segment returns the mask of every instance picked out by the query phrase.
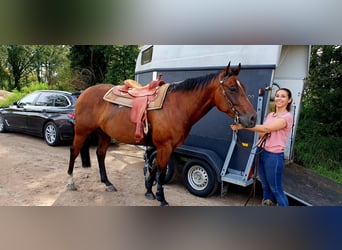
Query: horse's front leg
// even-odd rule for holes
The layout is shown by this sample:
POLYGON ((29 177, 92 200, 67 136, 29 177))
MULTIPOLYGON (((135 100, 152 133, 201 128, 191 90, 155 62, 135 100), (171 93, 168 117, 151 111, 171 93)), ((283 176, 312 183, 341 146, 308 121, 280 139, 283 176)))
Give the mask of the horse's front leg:
POLYGON ((160 171, 158 167, 157 184, 157 188, 156 197, 158 201, 159 201, 161 206, 169 206, 169 204, 165 199, 164 191, 163 186, 165 182, 166 171, 166 167, 165 167, 161 170, 160 171))
POLYGON ((157 148, 156 163, 158 172, 157 177, 157 188, 156 197, 158 201, 159 201, 161 206, 167 206, 169 205, 165 198, 163 186, 165 183, 166 171, 168 162, 172 152, 172 148, 169 144, 165 144, 162 146, 157 148))

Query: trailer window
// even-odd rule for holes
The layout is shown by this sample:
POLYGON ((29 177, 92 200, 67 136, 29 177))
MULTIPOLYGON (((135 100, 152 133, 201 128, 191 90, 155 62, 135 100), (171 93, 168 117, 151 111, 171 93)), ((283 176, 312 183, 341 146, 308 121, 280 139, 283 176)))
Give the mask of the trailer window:
POLYGON ((141 63, 141 65, 147 64, 147 63, 151 62, 152 58, 153 50, 153 46, 152 46, 148 48, 142 52, 141 63))

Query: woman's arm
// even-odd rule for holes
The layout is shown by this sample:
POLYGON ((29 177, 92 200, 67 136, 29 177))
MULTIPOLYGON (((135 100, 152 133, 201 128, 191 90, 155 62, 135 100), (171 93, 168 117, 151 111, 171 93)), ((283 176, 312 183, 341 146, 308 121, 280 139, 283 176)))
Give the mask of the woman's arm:
POLYGON ((236 130, 245 129, 250 131, 257 132, 261 134, 268 133, 270 132, 279 130, 286 127, 287 124, 285 119, 281 118, 275 120, 271 123, 266 125, 260 124, 259 126, 259 124, 254 127, 250 128, 245 128, 240 124, 232 124, 231 126, 232 130, 236 130))

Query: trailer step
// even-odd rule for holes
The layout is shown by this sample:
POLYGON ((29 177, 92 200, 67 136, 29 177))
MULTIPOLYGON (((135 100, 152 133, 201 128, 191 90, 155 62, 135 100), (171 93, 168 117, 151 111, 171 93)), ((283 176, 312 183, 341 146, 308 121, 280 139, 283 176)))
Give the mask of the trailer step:
POLYGON ((221 177, 221 179, 222 181, 238 185, 245 187, 248 186, 253 183, 253 179, 245 180, 245 177, 239 174, 229 173, 221 177))

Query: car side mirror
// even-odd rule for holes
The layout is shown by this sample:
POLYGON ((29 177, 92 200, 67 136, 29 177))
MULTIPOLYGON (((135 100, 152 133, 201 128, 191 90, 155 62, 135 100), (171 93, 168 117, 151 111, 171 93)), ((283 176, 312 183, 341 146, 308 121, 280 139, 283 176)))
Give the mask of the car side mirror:
POLYGON ((14 105, 18 108, 22 106, 23 105, 19 105, 21 104, 17 102, 19 101, 14 101, 13 104, 14 105))

